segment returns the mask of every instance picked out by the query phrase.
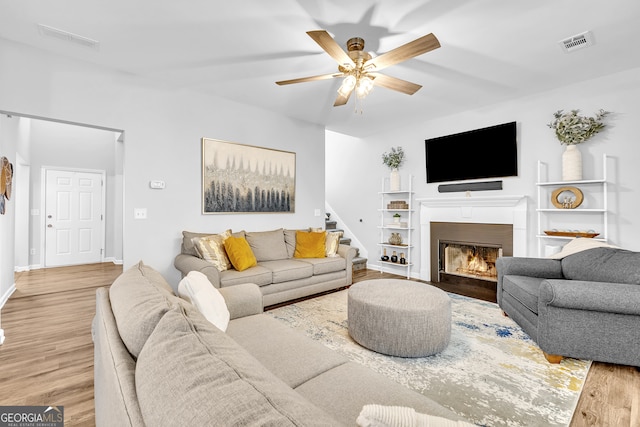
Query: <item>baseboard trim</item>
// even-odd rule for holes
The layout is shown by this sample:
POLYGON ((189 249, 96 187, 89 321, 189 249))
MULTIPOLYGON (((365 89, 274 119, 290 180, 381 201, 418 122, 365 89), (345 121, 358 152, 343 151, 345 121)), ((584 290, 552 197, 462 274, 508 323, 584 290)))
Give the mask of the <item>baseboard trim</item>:
MULTIPOLYGON (((405 269, 389 267, 387 268, 383 267, 381 268, 379 264, 375 263, 368 262, 366 268, 369 270, 373 270, 396 275, 406 277, 407 275, 405 269)), ((421 280, 419 273, 411 271, 410 276, 412 279, 421 280)))
POLYGON ((13 293, 15 292, 16 288, 15 282, 5 293, 5 294, 0 297, 0 311, 4 306, 5 304, 13 293))
POLYGON ((123 260, 119 260, 114 258, 115 257, 105 257, 104 260, 104 262, 111 262, 116 265, 123 265, 123 260))

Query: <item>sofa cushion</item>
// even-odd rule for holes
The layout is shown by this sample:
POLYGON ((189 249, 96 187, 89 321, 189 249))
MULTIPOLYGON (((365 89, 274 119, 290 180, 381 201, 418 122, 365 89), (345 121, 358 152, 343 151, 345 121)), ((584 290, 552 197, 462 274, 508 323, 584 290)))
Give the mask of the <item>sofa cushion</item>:
POLYGON ((261 262, 260 265, 272 271, 272 283, 280 283, 310 277, 313 275, 313 267, 308 263, 292 259, 282 259, 284 260, 261 262))
POLYGON ((301 259, 302 262, 308 263, 313 266, 313 275, 319 275, 334 272, 345 270, 346 266, 346 259, 338 255, 334 257, 318 258, 309 258, 301 259))
POLYGON ((326 242, 326 235, 324 231, 320 232, 306 231, 296 231, 296 245, 294 254, 294 258, 321 258, 326 256, 326 250, 325 246, 326 242))
POLYGON ((194 237, 192 240, 196 251, 199 257, 210 262, 221 272, 233 267, 224 247, 224 242, 231 234, 231 230, 227 230, 223 233, 201 237, 194 237))
POLYGON ((311 340, 301 332, 294 329, 280 320, 265 314, 259 314, 231 320, 226 334, 243 347, 264 366, 272 373, 292 388, 296 387, 326 371, 347 362, 346 358, 317 341, 311 340), (265 337, 268 337, 268 345, 265 345, 265 337))
MULTIPOLYGON (((354 425, 356 420, 364 405, 374 403, 386 405, 413 407, 416 411, 455 420, 462 419, 457 415, 438 403, 405 386, 390 380, 385 376, 355 362, 348 362, 325 372, 295 388, 298 393, 307 398, 331 415, 340 420, 351 420, 350 425, 354 425)), ((409 423, 405 425, 418 425, 409 423)))
POLYGON ((284 235, 285 243, 287 250, 288 258, 293 258, 295 252, 296 240, 296 234, 297 230, 284 229, 284 235))
MULTIPOLYGON (((199 256, 194 246, 193 238, 206 237, 217 233, 199 233, 187 231, 183 231, 182 234, 183 236, 181 252, 184 254, 198 257, 199 256)), ((231 233, 235 237, 245 237, 245 232, 243 229, 242 231, 231 233)))
POLYGON ((137 358, 146 341, 160 319, 176 302, 177 297, 171 292, 165 289, 166 282, 162 276, 150 267, 146 266, 141 261, 123 273, 114 281, 109 290, 109 296, 113 312, 120 335, 126 347, 133 357, 137 358))
POLYGON ((253 283, 259 286, 264 286, 272 283, 272 271, 260 265, 248 269, 243 271, 239 271, 232 269, 220 273, 220 283, 221 287, 229 286, 247 283, 253 283))
POLYGON ((234 268, 238 271, 243 271, 249 268, 257 265, 257 260, 245 238, 231 236, 224 240, 224 246, 227 254, 234 268))
POLYGON ((246 232, 246 239, 254 254, 257 260, 257 262, 279 260, 288 258, 287 250, 284 238, 284 230, 281 228, 273 231, 251 232, 246 232))
POLYGON ((532 312, 538 314, 538 300, 540 284, 547 279, 524 276, 508 275, 503 277, 503 292, 506 292, 532 312))
POLYGON ((223 296, 210 282, 204 274, 197 271, 190 271, 179 283, 178 290, 181 297, 191 302, 200 313, 211 323, 222 331, 226 331, 230 318, 230 314, 223 296))
POLYGON ((137 362, 135 381, 141 411, 146 425, 152 426, 167 425, 205 426, 210 425, 277 426, 312 425, 337 425, 336 421, 295 392, 272 374, 228 336, 210 324, 197 313, 187 316, 182 308, 177 308, 166 313, 159 323, 144 347, 137 362))
POLYGON ((565 278, 575 280, 619 283, 640 284, 640 252, 634 252, 622 249, 606 248, 594 248, 571 255, 562 259, 562 270, 565 278))

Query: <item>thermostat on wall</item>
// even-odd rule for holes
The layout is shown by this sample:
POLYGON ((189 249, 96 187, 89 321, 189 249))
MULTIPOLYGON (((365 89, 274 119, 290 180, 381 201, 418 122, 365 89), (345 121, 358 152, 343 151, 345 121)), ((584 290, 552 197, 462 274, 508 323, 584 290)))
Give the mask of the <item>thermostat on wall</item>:
POLYGON ((164 189, 165 187, 165 182, 161 180, 151 180, 149 184, 151 189, 164 189))

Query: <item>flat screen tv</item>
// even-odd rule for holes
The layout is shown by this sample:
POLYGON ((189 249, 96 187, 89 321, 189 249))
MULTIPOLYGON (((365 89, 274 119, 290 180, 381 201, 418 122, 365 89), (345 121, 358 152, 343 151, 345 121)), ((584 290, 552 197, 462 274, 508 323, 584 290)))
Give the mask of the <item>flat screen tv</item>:
POLYGON ((516 122, 511 122, 485 128, 425 140, 426 166, 426 179, 428 183, 502 177, 517 176, 517 159, 516 122))

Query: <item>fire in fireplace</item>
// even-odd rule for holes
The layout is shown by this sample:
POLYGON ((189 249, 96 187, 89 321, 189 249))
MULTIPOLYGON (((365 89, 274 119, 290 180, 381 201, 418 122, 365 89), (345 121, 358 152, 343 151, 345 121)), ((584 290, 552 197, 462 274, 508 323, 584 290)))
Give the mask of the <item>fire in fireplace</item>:
POLYGON ((464 277, 495 282, 497 281, 496 259, 502 256, 502 250, 501 246, 497 245, 477 243, 444 241, 439 241, 439 268, 440 278, 444 274, 464 277))

